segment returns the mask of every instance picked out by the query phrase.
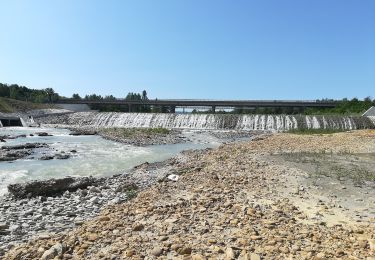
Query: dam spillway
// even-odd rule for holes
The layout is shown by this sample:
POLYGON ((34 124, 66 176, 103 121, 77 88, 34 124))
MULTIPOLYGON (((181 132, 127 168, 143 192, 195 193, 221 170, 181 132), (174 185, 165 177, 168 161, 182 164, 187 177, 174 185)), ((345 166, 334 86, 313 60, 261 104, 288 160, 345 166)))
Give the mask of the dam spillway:
POLYGON ((57 115, 42 117, 37 119, 38 122, 44 124, 54 124, 69 125, 93 127, 97 128, 102 127, 107 128, 111 127, 138 128, 156 128, 160 127, 172 129, 186 129, 227 130, 262 130, 281 131, 293 129, 334 129, 351 130, 358 129, 375 128, 375 122, 368 117, 356 116, 319 116, 297 115, 247 115, 225 114, 173 114, 151 113, 130 113, 108 112, 78 112, 64 115, 57 115))

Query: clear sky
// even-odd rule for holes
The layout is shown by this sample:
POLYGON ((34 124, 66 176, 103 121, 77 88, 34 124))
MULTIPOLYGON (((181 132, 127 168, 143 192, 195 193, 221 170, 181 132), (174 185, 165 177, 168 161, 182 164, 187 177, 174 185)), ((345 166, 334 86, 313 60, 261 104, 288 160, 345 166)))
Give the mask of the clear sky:
POLYGON ((254 99, 303 99, 357 97, 375 96, 375 0, 367 0, 221 0, 104 0, 32 0, 0 0, 0 82, 21 84, 33 88, 51 87, 63 95, 70 96, 74 93, 85 94, 95 93, 103 95, 111 94, 123 98, 129 92, 140 92, 145 88, 151 98, 254 99))

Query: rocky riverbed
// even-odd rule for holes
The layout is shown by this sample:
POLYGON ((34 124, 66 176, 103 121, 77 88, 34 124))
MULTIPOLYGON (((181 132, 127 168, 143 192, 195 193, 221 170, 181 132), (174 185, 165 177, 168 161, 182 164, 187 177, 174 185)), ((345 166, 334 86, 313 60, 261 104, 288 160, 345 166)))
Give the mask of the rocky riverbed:
MULTIPOLYGON (((98 215, 101 209, 109 205, 119 204, 134 196, 137 192, 144 189, 159 180, 163 180, 174 171, 173 169, 178 165, 186 161, 190 153, 201 153, 201 151, 194 152, 185 152, 173 158, 163 162, 153 163, 146 163, 134 168, 129 174, 121 174, 106 178, 87 178, 83 181, 76 182, 86 183, 87 187, 75 189, 75 191, 64 191, 46 188, 48 183, 54 183, 54 181, 37 181, 33 183, 16 185, 12 185, 12 192, 0 199, 0 257, 17 243, 26 242, 32 238, 45 238, 73 228, 82 225, 85 220, 90 219, 98 215), (33 196, 46 192, 50 192, 49 196, 33 196)), ((71 188, 73 185, 66 185, 65 189, 71 188)))
MULTIPOLYGON (((101 259, 333 259, 362 259, 373 260, 375 256, 375 218, 369 213, 356 218, 356 209, 352 208, 348 210, 332 202, 332 197, 312 187, 303 185, 307 172, 286 162, 272 159, 275 154, 299 152, 320 152, 324 150, 334 153, 375 153, 375 133, 371 130, 327 135, 302 136, 287 134, 278 134, 258 138, 251 142, 224 145, 217 149, 185 154, 183 159, 167 163, 168 167, 162 172, 155 184, 140 190, 133 199, 108 206, 93 220, 81 222, 70 232, 57 232, 15 247, 4 255, 4 259, 101 259)), ((361 204, 354 207, 366 207, 366 198, 375 197, 375 191, 368 188, 361 204)), ((148 166, 144 165, 138 168, 132 178, 147 175, 148 166)), ((93 197, 97 196, 89 188, 87 194, 93 197)), ((357 201, 355 197, 348 196, 349 200, 357 201)), ((107 186, 116 186, 117 181, 107 186)), ((82 212, 92 211, 93 206, 89 209, 82 212)), ((72 196, 80 196, 78 192, 72 196)), ((60 200, 64 197, 55 197, 60 200)))

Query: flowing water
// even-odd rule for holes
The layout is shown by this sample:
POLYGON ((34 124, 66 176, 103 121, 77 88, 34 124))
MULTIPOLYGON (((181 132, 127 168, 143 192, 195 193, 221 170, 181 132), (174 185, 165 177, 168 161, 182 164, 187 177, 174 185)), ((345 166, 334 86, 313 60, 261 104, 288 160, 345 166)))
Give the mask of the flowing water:
POLYGON ((105 112, 79 112, 66 115, 52 116, 37 119, 40 123, 53 124, 61 124, 100 127, 149 127, 154 128, 158 127, 184 129, 224 129, 247 130, 274 130, 278 131, 301 128, 316 129, 337 129, 348 130, 368 128, 375 128, 375 121, 368 117, 354 116, 315 116, 293 115, 245 115, 223 114, 164 114, 142 113, 127 113, 105 112))
POLYGON ((49 148, 39 148, 35 150, 35 153, 24 159, 17 160, 12 162, 0 162, 0 195, 6 193, 8 184, 38 179, 56 178, 66 176, 107 176, 124 172, 141 163, 161 161, 172 157, 183 150, 192 149, 200 149, 208 147, 216 147, 220 144, 218 140, 213 137, 203 133, 199 133, 192 131, 185 131, 184 133, 192 142, 177 144, 142 147, 127 145, 107 140, 99 136, 73 136, 69 135, 69 130, 64 129, 44 128, 11 127, 0 129, 0 135, 17 135, 26 134, 27 138, 8 139, 6 143, 0 143, 0 146, 7 145, 12 145, 37 142, 49 144, 49 148), (64 160, 52 159, 54 160, 38 160, 43 155, 60 153, 63 152, 71 154, 71 158, 64 160), (53 136, 42 137, 29 135, 36 132, 47 132, 53 136), (72 150, 76 150, 76 153, 71 153, 72 150))

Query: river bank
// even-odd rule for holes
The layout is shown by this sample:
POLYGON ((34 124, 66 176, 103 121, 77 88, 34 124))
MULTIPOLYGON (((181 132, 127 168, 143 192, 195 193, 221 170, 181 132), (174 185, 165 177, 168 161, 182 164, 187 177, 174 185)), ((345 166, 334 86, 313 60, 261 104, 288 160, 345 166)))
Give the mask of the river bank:
MULTIPOLYGON (((122 174, 106 177, 97 177, 91 186, 80 190, 46 197, 46 196, 29 197, 28 192, 23 192, 28 198, 17 199, 9 194, 0 199, 0 256, 15 244, 27 241, 34 236, 44 236, 46 232, 51 233, 58 233, 74 228, 85 220, 90 219, 99 214, 100 210, 110 204, 120 203, 127 200, 132 194, 122 188, 130 183, 139 189, 144 189, 156 181, 165 177, 175 171, 173 165, 184 159, 189 152, 184 152, 168 160, 155 163, 146 163, 129 171, 122 167, 122 174)), ((13 128, 7 128, 9 134, 4 136, 7 144, 1 147, 0 151, 5 151, 10 148, 20 149, 27 152, 25 161, 17 161, 11 164, 5 165, 7 171, 19 163, 22 168, 36 160, 46 157, 50 158, 49 162, 52 166, 60 162, 55 160, 53 154, 59 152, 68 155, 73 151, 75 156, 67 159, 65 165, 84 158, 90 153, 86 146, 76 146, 82 135, 84 143, 97 143, 101 139, 95 134, 103 129, 90 130, 81 128, 70 129, 74 132, 55 128, 13 128), (43 143, 43 151, 37 157, 33 148, 41 146, 37 141, 42 140, 50 144, 43 143), (64 147, 54 147, 55 143, 65 143, 64 147), (22 130, 22 134, 17 133, 22 130), (35 143, 26 143, 31 141, 35 143), (26 150, 22 148, 31 148, 26 150)), ((219 137, 214 137, 212 132, 189 131, 183 137, 192 144, 186 143, 180 148, 188 149, 192 147, 203 148, 215 145, 215 141, 226 142, 232 142, 240 138, 246 138, 260 134, 247 132, 246 134, 240 132, 226 131, 214 134, 219 137)), ((14 174, 10 172, 0 176, 7 183, 12 183, 16 181, 14 174)), ((171 149, 170 154, 178 154, 181 149, 167 146, 156 146, 148 149, 171 149)), ((31 186, 48 189, 46 185, 49 181, 43 179, 31 186)), ((122 153, 127 151, 122 146, 130 148, 133 146, 125 146, 121 143, 108 143, 109 147, 118 146, 122 153)), ((94 150, 97 155, 97 149, 104 150, 106 144, 103 140, 94 150)), ((139 132, 144 136, 142 132, 137 131, 133 136, 140 139, 139 132)), ((16 190, 22 189, 22 184, 14 188, 16 190)), ((34 173, 35 176, 44 177, 39 173, 34 173)), ((103 157, 95 159, 103 161, 103 157)), ((44 161, 35 165, 42 165, 44 161)), ((49 173, 50 179, 54 176, 49 173)), ((43 193, 49 192, 42 189, 43 193)), ((133 129, 125 129, 129 132, 133 129)), ((59 170, 54 167, 54 171, 59 170)))
MULTIPOLYGON (((193 259, 213 258, 218 259, 289 259, 329 259, 333 258, 350 259, 373 259, 375 252, 374 228, 375 222, 372 206, 375 191, 366 185, 356 187, 354 183, 347 181, 346 187, 349 194, 356 188, 364 193, 359 192, 345 198, 350 201, 356 202, 350 209, 331 199, 341 195, 335 191, 323 192, 315 186, 307 186, 305 181, 310 177, 305 170, 289 164, 284 160, 272 159, 276 155, 294 152, 305 152, 322 153, 323 149, 336 154, 345 153, 351 156, 362 153, 375 153, 375 133, 371 131, 357 131, 328 135, 300 136, 288 134, 278 134, 258 138, 252 142, 223 145, 217 149, 189 155, 174 166, 172 173, 179 177, 174 181, 164 178, 149 187, 139 192, 137 196, 129 201, 116 205, 108 206, 98 217, 67 233, 61 233, 29 242, 12 250, 5 255, 5 259, 35 258, 60 256, 66 259, 143 259, 162 259, 181 258, 189 256, 193 259), (358 214, 360 208, 366 209, 358 214)), ((337 180, 337 176, 327 176, 331 182, 337 180)))
MULTIPOLYGON (((191 153, 200 153, 200 151, 182 153, 175 157, 162 162, 152 163, 145 163, 133 168, 128 174, 120 174, 113 176, 94 180, 93 185, 83 189, 79 189, 73 192, 66 191, 62 194, 57 194, 47 197, 43 196, 39 196, 31 198, 18 199, 9 194, 0 199, 0 256, 16 244, 22 242, 26 242, 31 238, 40 237, 44 237, 80 226, 86 220, 98 215, 101 209, 109 205, 118 204, 127 200, 140 190, 142 190, 158 181, 164 179, 174 171, 175 165, 178 165, 185 161, 191 153)), ((43 189, 42 185, 39 189, 43 189)))

